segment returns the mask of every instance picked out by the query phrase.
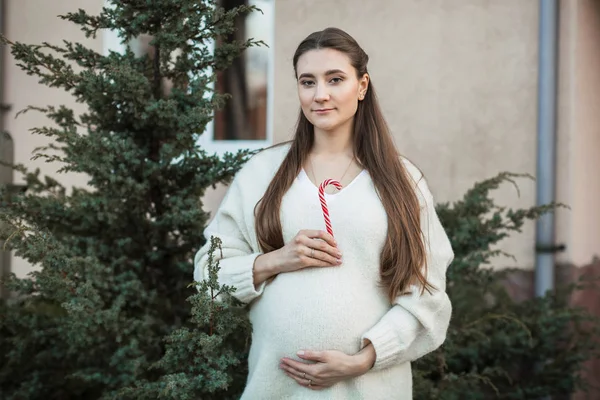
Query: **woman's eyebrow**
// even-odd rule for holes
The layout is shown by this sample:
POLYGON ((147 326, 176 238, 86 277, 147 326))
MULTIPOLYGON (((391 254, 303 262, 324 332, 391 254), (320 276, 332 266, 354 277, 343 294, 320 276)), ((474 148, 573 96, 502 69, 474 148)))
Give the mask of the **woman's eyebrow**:
MULTIPOLYGON (((327 76, 335 74, 342 74, 346 75, 347 74, 343 71, 338 69, 334 69, 326 71, 324 75, 327 76)), ((311 73, 302 73, 298 78, 298 79, 305 78, 315 78, 315 75, 311 73)))
POLYGON ((326 76, 336 74, 344 74, 345 76, 345 72, 339 69, 334 69, 332 70, 327 70, 325 74, 326 76))

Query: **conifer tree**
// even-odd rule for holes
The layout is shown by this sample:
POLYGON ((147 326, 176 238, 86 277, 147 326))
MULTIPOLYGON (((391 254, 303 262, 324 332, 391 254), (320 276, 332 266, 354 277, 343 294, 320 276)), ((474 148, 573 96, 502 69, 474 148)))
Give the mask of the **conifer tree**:
POLYGON ((38 77, 41 85, 64 89, 87 108, 79 116, 67 106, 58 104, 32 104, 24 112, 43 112, 53 125, 33 128, 31 132, 51 138, 49 146, 37 150, 35 157, 61 163, 61 171, 82 173, 89 177, 87 188, 65 188, 58 181, 18 164, 15 169, 24 175, 28 187, 24 194, 8 194, 5 190, 0 210, 4 226, 2 234, 9 249, 40 268, 25 279, 13 279, 8 284, 18 295, 10 303, 2 304, 0 323, 0 385, 3 399, 81 399, 112 398, 121 389, 139 381, 155 381, 158 374, 149 367, 165 355, 165 336, 190 322, 190 304, 185 300, 197 291, 191 287, 194 252, 204 244, 203 231, 209 217, 201 201, 206 189, 220 183, 228 183, 250 154, 246 150, 220 157, 208 153, 196 144, 217 108, 222 107, 227 98, 213 91, 216 73, 231 64, 247 47, 263 44, 255 40, 230 41, 237 19, 256 9, 250 5, 224 10, 217 0, 116 0, 94 17, 82 9, 60 17, 67 23, 78 24, 87 37, 95 37, 107 28, 118 32, 126 50, 105 55, 65 39, 62 43, 25 44, 2 38, 26 74, 38 77), (151 54, 136 54, 128 44, 142 36, 150 37, 151 54))
POLYGON ((439 204, 436 208, 441 221, 452 243, 455 257, 447 272, 447 290, 453 306, 453 314, 445 343, 438 349, 413 363, 414 399, 466 400, 563 398, 576 391, 591 389, 582 378, 584 363, 600 354, 600 321, 587 310, 571 305, 572 295, 578 290, 595 284, 594 280, 583 280, 571 283, 559 282, 557 289, 543 296, 519 302, 511 298, 506 288, 506 271, 491 268, 497 255, 507 255, 499 245, 503 239, 520 231, 527 221, 539 218, 543 213, 552 212, 563 205, 553 204, 522 209, 512 209, 498 205, 492 197, 492 192, 505 182, 515 184, 525 175, 501 173, 494 177, 478 182, 456 202, 439 204))
MULTIPOLYGON (((65 188, 56 180, 20 165, 14 167, 26 177, 27 189, 23 194, 1 190, 0 217, 4 225, 0 236, 15 253, 41 268, 26 279, 12 279, 7 285, 18 294, 9 302, 0 304, 0 399, 238 399, 245 382, 250 330, 245 309, 229 295, 235 288, 220 286, 215 278, 219 265, 211 262, 208 280, 191 285, 194 252, 204 244, 203 231, 209 217, 200 201, 208 187, 229 182, 251 153, 244 151, 218 158, 196 145, 198 137, 227 98, 213 92, 216 71, 223 70, 247 48, 261 42, 231 40, 236 18, 253 11, 253 7, 220 8, 217 0, 115 0, 96 17, 81 10, 61 17, 80 26, 91 37, 106 29, 117 30, 125 44, 143 35, 151 38, 152 54, 139 55, 127 47, 125 53, 100 54, 77 43, 29 45, 2 38, 22 68, 45 85, 65 89, 88 108, 81 116, 64 105, 32 105, 25 110, 45 113, 54 126, 33 128, 33 133, 50 136, 52 142, 35 156, 62 163, 62 170, 84 173, 89 177, 88 188, 65 188)), ((511 211, 495 204, 489 193, 515 175, 505 174, 478 183, 454 204, 438 204, 439 215, 457 255, 448 272, 448 291, 453 304, 453 318, 443 347, 413 363, 415 399, 527 399, 570 392, 584 385, 579 376, 583 362, 598 353, 598 323, 588 312, 568 306, 569 289, 521 303, 512 302, 502 284, 502 275, 481 267, 499 253, 496 246, 506 236, 521 229, 524 222, 552 210, 554 206, 511 211)), ((219 238, 212 238, 212 255, 219 251, 219 238)))

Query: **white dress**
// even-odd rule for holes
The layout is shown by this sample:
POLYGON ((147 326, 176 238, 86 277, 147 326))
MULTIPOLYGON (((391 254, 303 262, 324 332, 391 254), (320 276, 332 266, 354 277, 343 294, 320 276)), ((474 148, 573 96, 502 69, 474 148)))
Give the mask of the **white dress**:
MULTIPOLYGON (((261 254, 254 232, 253 208, 260 199, 287 151, 288 146, 280 146, 255 155, 237 175, 213 220, 205 231, 206 237, 219 236, 223 242, 223 256, 219 278, 220 283, 237 286, 236 297, 249 305, 249 315, 253 328, 248 377, 242 400, 317 399, 337 400, 364 399, 412 399, 411 361, 437 348, 444 340, 452 308, 445 292, 445 271, 453 256, 448 239, 433 209, 433 201, 423 179, 419 184, 422 207, 422 227, 428 242, 428 280, 440 290, 421 296, 418 288, 413 288, 411 295, 400 296, 391 305, 384 289, 378 286, 380 253, 386 237, 387 217, 368 172, 364 171, 338 193, 326 196, 335 237, 343 256, 343 265, 324 268, 311 268, 279 275, 255 290, 252 275, 253 260, 261 254), (377 355, 375 366, 362 376, 344 381, 324 390, 316 391, 299 385, 278 368, 280 358, 287 357, 302 361, 296 355, 297 350, 338 350, 355 355, 363 346, 365 337, 372 342, 377 355)), ((287 244, 301 229, 325 229, 317 188, 302 171, 282 200, 281 218, 284 240, 287 244)), ((201 280, 205 275, 207 244, 196 255, 195 280, 201 280)), ((418 179, 418 169, 407 163, 409 172, 418 179)))

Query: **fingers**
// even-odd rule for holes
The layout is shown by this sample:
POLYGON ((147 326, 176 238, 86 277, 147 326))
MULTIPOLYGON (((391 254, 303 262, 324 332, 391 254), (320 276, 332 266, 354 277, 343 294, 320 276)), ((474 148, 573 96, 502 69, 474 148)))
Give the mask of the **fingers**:
MULTIPOLYGON (((322 266, 342 265, 342 260, 336 256, 335 257, 324 251, 319 250, 315 250, 315 248, 308 248, 307 252, 310 254, 308 256, 312 258, 311 263, 314 264, 314 261, 321 262, 317 265, 322 266)), ((341 257, 341 253, 339 253, 340 257, 341 257)), ((338 252, 337 250, 334 252, 338 252)))
POLYGON ((316 351, 302 350, 297 353, 298 357, 303 358, 301 359, 320 362, 326 362, 327 360, 327 352, 323 351, 316 351))
POLYGON ((306 230, 299 233, 297 237, 297 243, 306 246, 304 254, 308 257, 325 262, 322 266, 335 265, 340 265, 342 254, 338 248, 329 244, 329 240, 333 239, 330 235, 322 231, 316 231, 306 230), (318 239, 322 237, 324 239, 318 239))
POLYGON ((284 369, 284 373, 294 380, 299 384, 313 390, 321 390, 325 389, 325 386, 323 386, 319 385, 312 381, 308 378, 306 379, 300 378, 284 369))
POLYGON ((308 241, 307 246, 314 249, 327 254, 335 258, 341 258, 342 254, 340 250, 336 247, 331 246, 327 243, 321 240, 315 239, 307 239, 308 241))
MULTIPOLYGON (((282 361, 280 364, 280 369, 282 369, 289 377, 293 379, 299 384, 314 390, 321 390, 329 386, 318 380, 313 376, 305 371, 304 372, 298 369, 293 367, 287 363, 282 361)), ((301 368, 305 369, 306 365, 301 363, 297 363, 301 368)))
POLYGON ((292 368, 296 370, 301 374, 305 373, 310 376, 315 376, 317 372, 315 369, 316 365, 314 364, 309 364, 302 362, 298 361, 285 357, 280 360, 280 365, 287 366, 292 368))
POLYGON ((311 375, 294 368, 287 364, 282 362, 281 364, 280 362, 280 368, 285 371, 289 373, 290 375, 300 379, 302 379, 306 381, 311 380, 313 384, 316 384, 316 379, 311 375))
POLYGON ((320 239, 324 241, 332 247, 337 247, 337 243, 333 236, 328 233, 324 231, 318 230, 302 230, 304 231, 300 231, 300 234, 304 235, 311 239, 320 239))

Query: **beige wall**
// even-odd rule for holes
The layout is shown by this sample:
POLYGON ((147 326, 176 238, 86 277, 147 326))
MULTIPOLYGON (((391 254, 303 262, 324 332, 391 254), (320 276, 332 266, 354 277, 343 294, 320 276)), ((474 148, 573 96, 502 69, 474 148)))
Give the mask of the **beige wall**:
POLYGON ((600 256, 600 164, 598 156, 600 148, 600 4, 597 0, 586 0, 577 2, 577 27, 576 73, 576 82, 574 112, 574 128, 572 132, 574 139, 572 186, 573 200, 573 229, 571 237, 572 261, 578 265, 590 263, 593 256, 600 256))
POLYGON ((563 0, 561 11, 560 69, 558 135, 557 200, 568 205, 570 209, 557 212, 557 241, 567 245, 567 251, 559 256, 559 261, 574 264, 579 266, 589 264, 595 256, 600 256, 600 180, 598 173, 600 166, 598 155, 600 145, 600 2, 593 0, 581 0, 575 1, 563 0))
MULTIPOLYGON (((291 60, 296 47, 308 33, 332 25, 346 30, 356 38, 370 56, 370 71, 387 118, 400 149, 425 172, 437 200, 441 201, 457 199, 475 182, 505 171, 535 174, 538 1, 517 0, 401 1, 373 0, 351 8, 345 1, 288 0, 276 2, 275 137, 280 140, 287 139, 291 132, 298 108, 291 60)), ((528 268, 533 266, 534 224, 528 224, 522 234, 513 236, 502 245, 517 257, 517 262, 504 258, 496 261, 498 267, 512 265, 528 268)), ((535 203, 535 183, 524 179, 519 182, 521 193, 520 199, 512 186, 507 185, 496 193, 499 203, 513 206, 529 206, 535 203)))
MULTIPOLYGON (((47 138, 32 134, 28 131, 34 127, 51 126, 52 122, 37 112, 30 112, 15 118, 16 113, 29 105, 42 106, 64 104, 75 109, 77 113, 84 112, 84 106, 75 103, 72 96, 62 90, 49 88, 39 84, 36 77, 26 75, 16 64, 15 58, 7 52, 5 78, 6 102, 12 106, 12 110, 8 113, 5 121, 7 130, 13 137, 15 144, 15 162, 28 164, 32 169, 40 167, 42 174, 53 175, 65 184, 83 186, 86 182, 82 175, 69 174, 55 175, 58 165, 45 163, 41 160, 31 161, 32 153, 36 147, 48 144, 47 138)), ((7 0, 6 5, 6 36, 12 41, 18 41, 30 44, 38 44, 46 41, 52 44, 60 44, 63 39, 67 38, 72 41, 78 41, 98 51, 102 51, 101 40, 86 39, 83 33, 79 31, 78 26, 59 19, 57 16, 82 8, 94 14, 99 13, 103 2, 98 0, 79 0, 76 5, 72 0, 54 0, 50 1, 30 0, 7 0)), ((18 276, 23 276, 31 270, 30 265, 20 258, 13 256, 12 269, 18 276)), ((21 176, 15 175, 15 183, 23 183, 21 176)))
MULTIPOLYGON (((505 171, 535 174, 538 2, 518 0, 397 0, 373 0, 352 8, 347 0, 275 0, 276 4, 275 39, 275 90, 274 135, 276 143, 289 139, 296 120, 298 105, 291 61, 296 45, 311 32, 329 26, 337 26, 350 32, 370 55, 370 71, 385 113, 400 149, 424 171, 438 201, 456 200, 475 182, 505 171)), ((560 260, 585 264, 600 248, 600 216, 594 202, 600 196, 600 180, 594 177, 595 153, 600 147, 598 101, 600 55, 597 44, 600 33, 597 0, 562 1, 561 20, 561 72, 559 107, 558 199, 571 205, 572 209, 558 214, 558 239, 568 245, 560 260)), ((29 43, 58 42, 65 37, 102 51, 101 39, 87 41, 75 26, 55 17, 79 7, 98 13, 104 0, 80 0, 75 7, 70 0, 7 0, 9 38, 29 43)), ((82 105, 74 105, 71 97, 63 92, 38 85, 36 78, 25 75, 8 56, 7 61, 7 102, 13 105, 13 113, 7 117, 7 128, 16 140, 16 161, 40 166, 45 173, 54 173, 56 166, 29 162, 33 148, 44 143, 44 138, 30 135, 27 129, 47 124, 40 114, 30 113, 14 119, 14 113, 28 105, 66 104, 82 111, 82 105)), ((504 258, 495 260, 495 267, 515 266, 533 268, 534 224, 530 222, 522 233, 506 240, 502 247, 517 257, 517 262, 504 258)), ((520 198, 510 184, 495 193, 499 203, 514 207, 528 207, 535 202, 535 182, 525 179, 519 181, 520 198)), ((207 194, 206 207, 214 210, 224 191, 222 187, 207 194)), ((29 269, 28 264, 17 258, 12 268, 22 277, 29 269)), ((70 175, 59 179, 78 185, 86 183, 82 177, 70 175)))

